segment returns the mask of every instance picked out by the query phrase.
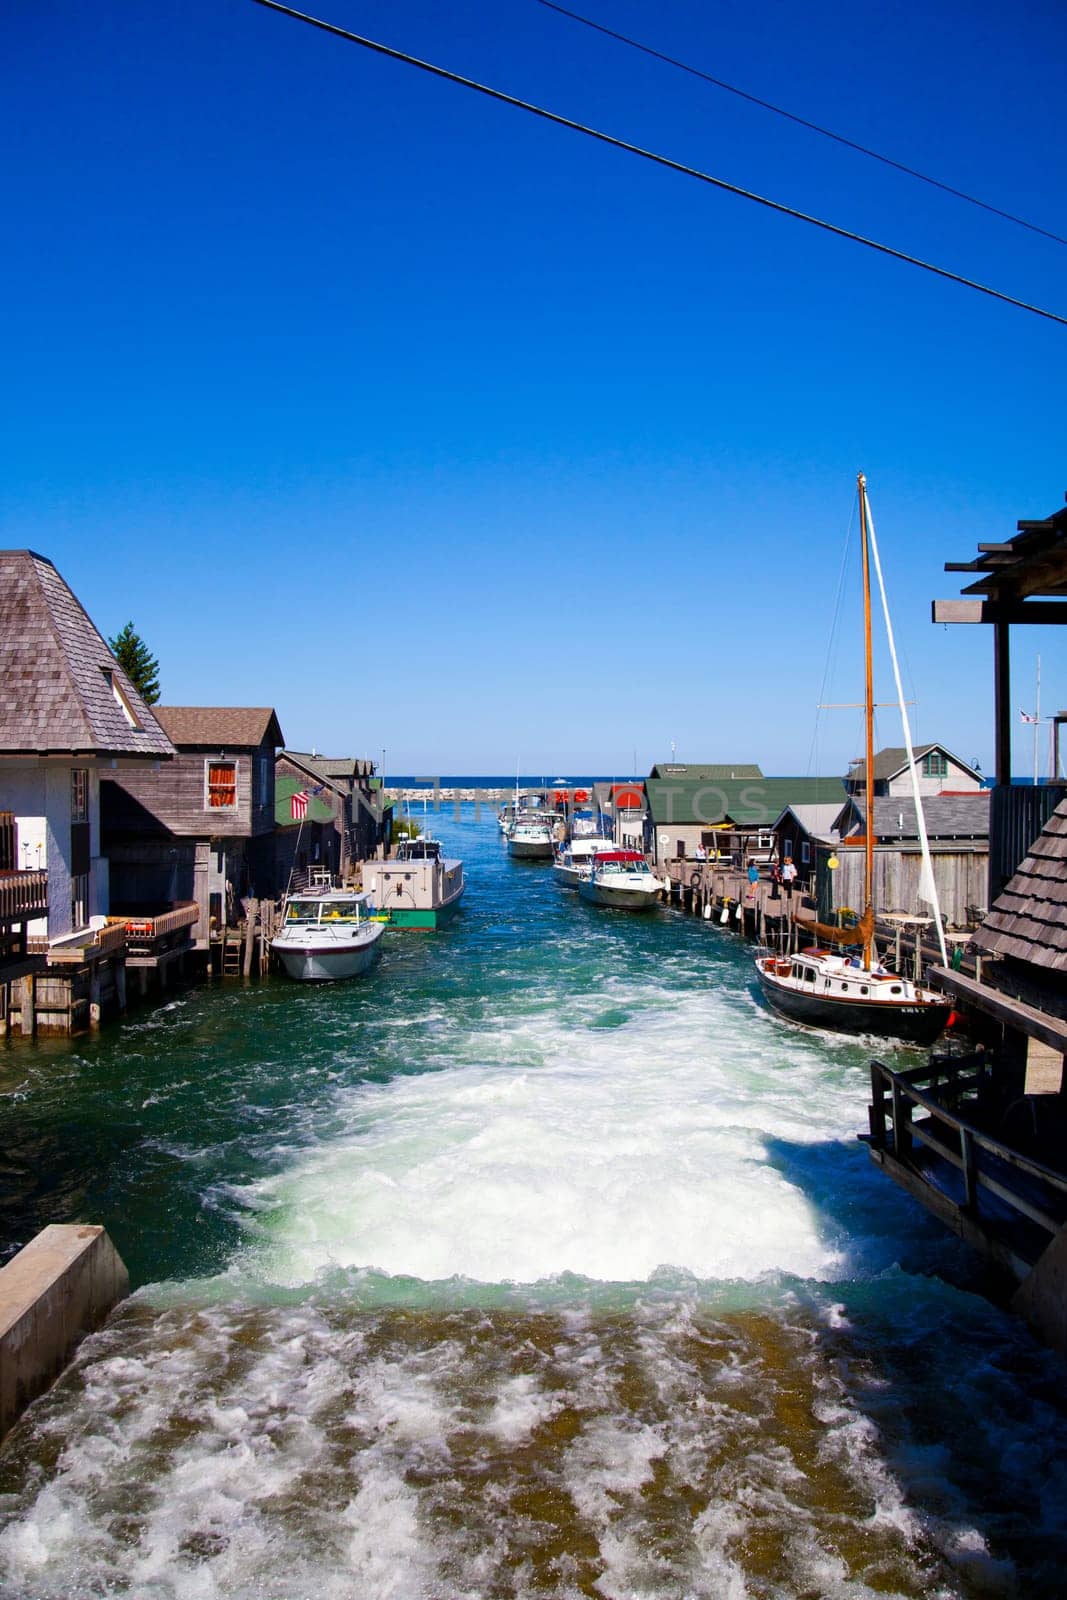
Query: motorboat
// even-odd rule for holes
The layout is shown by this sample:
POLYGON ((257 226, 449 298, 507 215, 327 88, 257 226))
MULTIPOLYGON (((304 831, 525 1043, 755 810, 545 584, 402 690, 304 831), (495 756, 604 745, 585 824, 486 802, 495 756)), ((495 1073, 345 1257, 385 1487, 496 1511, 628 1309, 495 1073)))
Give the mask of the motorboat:
POLYGON ((593 855, 589 877, 578 880, 577 889, 582 898, 598 905, 633 911, 645 911, 653 908, 661 898, 665 885, 649 868, 644 856, 639 851, 613 849, 593 855))
POLYGON ((374 918, 374 907, 370 895, 330 887, 291 893, 286 897, 281 930, 270 943, 289 977, 300 980, 336 981, 360 975, 370 967, 378 954, 385 925, 374 918))
POLYGON ((562 887, 576 888, 581 880, 590 875, 594 858, 600 853, 615 851, 614 841, 601 837, 582 836, 574 838, 558 847, 553 865, 553 876, 562 887))
POLYGON ((513 858, 528 860, 550 860, 554 857, 555 843, 553 822, 549 818, 528 816, 516 819, 508 836, 508 850, 513 858))
POLYGON ((449 921, 457 909, 465 888, 463 860, 445 857, 440 841, 426 836, 399 841, 394 858, 384 861, 367 863, 364 867, 364 882, 381 914, 387 917, 390 927, 435 931, 449 921))

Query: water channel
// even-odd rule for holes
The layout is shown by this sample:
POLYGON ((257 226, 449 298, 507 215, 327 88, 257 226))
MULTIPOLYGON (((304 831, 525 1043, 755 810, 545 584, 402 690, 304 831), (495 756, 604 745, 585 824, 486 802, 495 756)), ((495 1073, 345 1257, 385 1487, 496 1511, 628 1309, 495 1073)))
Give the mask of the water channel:
POLYGON ((601 1600, 778 1597, 1061 1595, 1067 1550, 1067 1441, 1062 1367, 981 1293, 971 1257, 874 1168, 854 1135, 866 1125, 869 1047, 791 1028, 764 1012, 751 979, 751 951, 727 930, 664 910, 644 919, 594 909, 555 888, 548 868, 509 862, 491 816, 437 826, 468 869, 463 913, 439 936, 388 934, 386 954, 370 979, 329 988, 273 981, 194 990, 88 1040, 9 1046, 0 1056, 0 1241, 23 1242, 48 1220, 104 1222, 130 1268, 137 1291, 0 1449, 0 1594, 7 1600, 131 1596, 159 1600, 449 1600, 453 1597, 599 1596, 601 1600))

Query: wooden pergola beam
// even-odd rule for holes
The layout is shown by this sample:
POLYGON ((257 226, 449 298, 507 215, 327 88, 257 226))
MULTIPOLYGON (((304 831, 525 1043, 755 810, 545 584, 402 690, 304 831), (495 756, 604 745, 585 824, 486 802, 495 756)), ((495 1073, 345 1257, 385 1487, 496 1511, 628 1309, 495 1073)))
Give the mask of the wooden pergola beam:
POLYGON ((1055 626, 1067 623, 1067 603, 1052 600, 1040 601, 981 599, 946 599, 932 601, 932 619, 934 623, 957 624, 995 623, 1055 626))

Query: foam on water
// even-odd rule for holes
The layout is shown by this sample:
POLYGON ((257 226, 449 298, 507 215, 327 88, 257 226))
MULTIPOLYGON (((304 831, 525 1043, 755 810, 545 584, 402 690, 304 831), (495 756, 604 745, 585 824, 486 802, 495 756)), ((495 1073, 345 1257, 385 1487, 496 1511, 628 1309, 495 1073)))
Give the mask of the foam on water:
POLYGON ((477 1280, 532 1282, 564 1272, 610 1281, 633 1281, 669 1265, 708 1279, 756 1278, 776 1269, 811 1278, 838 1274, 846 1253, 839 1231, 826 1225, 803 1192, 767 1159, 767 1138, 797 1146, 850 1135, 864 1107, 864 1076, 858 1068, 832 1078, 818 1053, 782 1032, 764 1052, 753 1048, 747 1012, 717 993, 681 994, 669 1004, 636 984, 612 1002, 625 1004, 630 1020, 607 1031, 571 1014, 527 1016, 518 1027, 484 1025, 455 1051, 450 1068, 347 1092, 337 1110, 343 1131, 281 1174, 253 1186, 243 1196, 259 1217, 259 1269, 287 1284, 309 1281, 325 1268, 357 1266, 434 1281, 458 1275, 477 1280))
POLYGON ((145 1288, 83 1347, 70 1375, 36 1406, 0 1452, 0 1595, 9 1600, 434 1600, 594 1596, 603 1600, 1055 1596, 1067 1551, 1067 1466, 1058 1368, 989 1303, 933 1274, 961 1271, 960 1249, 876 1172, 853 1136, 866 1120, 867 1050, 777 1024, 754 1001, 746 950, 718 929, 665 916, 630 923, 561 898, 544 874, 512 872, 489 827, 471 851, 472 905, 446 937, 394 942, 372 984, 323 992, 268 987, 219 995, 205 1043, 203 1013, 155 1015, 126 1034, 144 1122, 130 1204, 155 1184, 161 1159, 195 1198, 195 1226, 227 1225, 240 1239, 215 1276, 145 1288), (191 1082, 212 1085, 181 1124, 191 1082))

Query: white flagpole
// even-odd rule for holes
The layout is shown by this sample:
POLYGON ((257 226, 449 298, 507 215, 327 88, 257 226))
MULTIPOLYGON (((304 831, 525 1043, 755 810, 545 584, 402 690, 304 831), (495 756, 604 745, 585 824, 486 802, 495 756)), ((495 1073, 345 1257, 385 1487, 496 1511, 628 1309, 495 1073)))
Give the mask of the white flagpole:
POLYGON ((1036 669, 1036 698, 1033 745, 1033 778, 1034 786, 1038 787, 1039 777, 1039 733, 1041 718, 1040 701, 1041 658, 1038 653, 1036 669))

